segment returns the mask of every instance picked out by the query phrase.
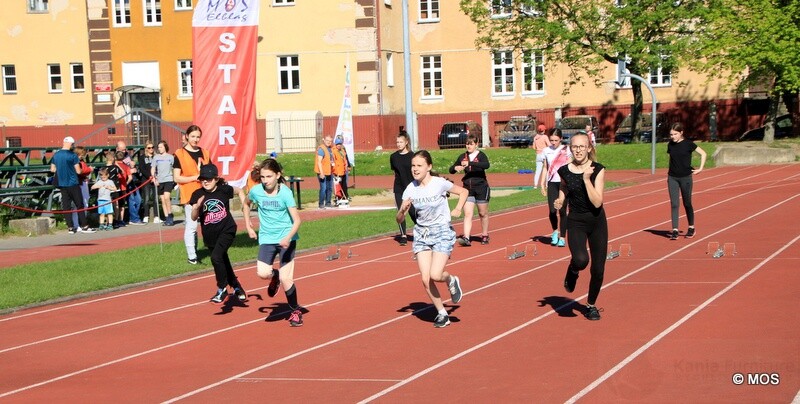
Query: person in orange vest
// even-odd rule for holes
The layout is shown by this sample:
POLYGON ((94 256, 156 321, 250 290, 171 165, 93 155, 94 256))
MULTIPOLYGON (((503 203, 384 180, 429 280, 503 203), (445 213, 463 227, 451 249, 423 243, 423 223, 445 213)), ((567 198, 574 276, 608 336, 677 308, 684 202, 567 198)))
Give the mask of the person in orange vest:
POLYGON ((186 130, 184 147, 176 151, 174 155, 173 177, 179 188, 180 204, 184 207, 185 219, 184 239, 187 255, 187 263, 195 265, 199 263, 196 249, 197 241, 197 221, 192 219, 192 206, 189 202, 192 194, 196 190, 201 188, 199 177, 201 166, 211 163, 209 153, 198 145, 203 131, 196 125, 191 125, 186 130))
POLYGON ((334 164, 333 173, 340 178, 340 184, 343 198, 349 200, 349 195, 348 190, 347 179, 350 169, 350 164, 346 150, 343 146, 343 140, 340 136, 335 141, 335 148, 333 152, 334 160, 334 164))
POLYGON ((322 209, 332 207, 331 201, 333 186, 333 180, 332 175, 334 163, 332 146, 333 140, 330 135, 323 136, 323 143, 318 147, 317 152, 314 170, 317 175, 320 184, 319 193, 319 208, 322 209))

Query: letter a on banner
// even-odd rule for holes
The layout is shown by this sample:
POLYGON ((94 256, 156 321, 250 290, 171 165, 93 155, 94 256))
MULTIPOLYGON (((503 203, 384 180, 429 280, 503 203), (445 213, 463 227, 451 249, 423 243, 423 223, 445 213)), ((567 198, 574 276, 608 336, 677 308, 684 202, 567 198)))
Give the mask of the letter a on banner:
POLYGON ((193 40, 192 69, 194 123, 204 131, 200 141, 201 147, 208 150, 214 163, 218 166, 221 176, 227 179, 232 185, 240 187, 244 185, 256 153, 257 139, 255 101, 256 54, 259 18, 259 1, 247 0, 221 0, 217 1, 198 1, 195 8, 192 25, 193 40))

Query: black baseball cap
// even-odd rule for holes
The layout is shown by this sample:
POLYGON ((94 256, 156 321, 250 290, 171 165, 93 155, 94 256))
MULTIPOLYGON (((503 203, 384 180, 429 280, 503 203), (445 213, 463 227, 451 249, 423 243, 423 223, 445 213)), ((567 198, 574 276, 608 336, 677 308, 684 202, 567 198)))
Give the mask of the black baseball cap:
POLYGON ((217 167, 213 164, 208 164, 201 166, 198 179, 204 179, 208 180, 218 178, 218 171, 217 167))

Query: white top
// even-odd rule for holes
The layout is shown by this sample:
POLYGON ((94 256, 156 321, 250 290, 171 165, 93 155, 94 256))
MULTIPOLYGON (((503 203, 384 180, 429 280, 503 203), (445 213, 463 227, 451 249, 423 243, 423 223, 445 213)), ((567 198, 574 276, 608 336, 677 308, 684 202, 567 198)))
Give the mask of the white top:
POLYGON ((402 200, 411 199, 417 214, 417 225, 422 226, 447 225, 451 220, 450 210, 447 199, 446 193, 453 187, 453 183, 450 182, 441 177, 430 177, 430 180, 427 185, 423 185, 419 182, 415 180, 410 183, 402 194, 402 200))
POLYGON ((557 171, 561 166, 569 162, 572 156, 569 148, 565 145, 560 145, 554 149, 552 146, 546 148, 543 152, 549 168, 547 175, 551 173, 552 177, 547 177, 547 182, 560 182, 561 180, 559 175, 557 171), (555 158, 558 154, 560 152, 566 148, 567 159, 562 162, 555 167, 553 165, 555 158))

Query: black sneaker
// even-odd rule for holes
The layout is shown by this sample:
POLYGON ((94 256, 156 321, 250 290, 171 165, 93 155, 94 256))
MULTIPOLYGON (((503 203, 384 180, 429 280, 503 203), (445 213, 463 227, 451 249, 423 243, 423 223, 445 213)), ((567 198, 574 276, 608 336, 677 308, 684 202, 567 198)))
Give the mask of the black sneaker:
POLYGON ((471 246, 471 242, 469 238, 462 235, 456 239, 459 245, 466 247, 467 247, 471 246))
POLYGON ((586 308, 587 312, 586 310, 585 317, 589 320, 595 321, 601 319, 600 313, 598 313, 602 310, 600 310, 595 306, 591 305, 587 305, 586 308))
POLYGON ((91 228, 87 226, 86 227, 78 228, 77 227, 77 232, 80 233, 84 233, 88 234, 95 233, 96 231, 96 229, 91 228))
POLYGON ((679 231, 677 230, 672 230, 670 237, 670 240, 677 240, 678 236, 679 236, 679 231))
POLYGON ((482 235, 481 238, 481 243, 482 245, 486 245, 489 244, 489 236, 487 235, 482 235))
POLYGON ((234 294, 240 302, 245 302, 247 299, 247 295, 245 291, 241 285, 239 284, 238 286, 234 288, 234 294))
POLYGON ((696 233, 695 228, 693 227, 689 227, 685 235, 685 238, 690 239, 694 237, 696 233))
POLYGON ((199 262, 197 258, 191 258, 187 259, 188 264, 197 265, 199 262))
POLYGON ((400 239, 399 244, 401 246, 406 246, 408 241, 408 238, 406 236, 402 236, 400 239))
POLYGON ((68 231, 69 234, 76 234, 77 232, 77 228, 69 228, 68 231))
POLYGON ((302 314, 302 313, 298 308, 291 313, 289 320, 289 323, 291 327, 299 327, 303 325, 302 314))
POLYGON ((226 288, 221 288, 223 289, 218 289, 217 293, 210 299, 210 302, 218 304, 224 303, 227 299, 228 295, 228 292, 226 288))
POLYGON ((454 275, 451 275, 449 285, 448 283, 448 288, 451 295, 451 299, 452 303, 459 303, 462 299, 462 290, 460 285, 460 281, 458 277, 454 275))
POLYGON ((575 289, 577 280, 579 276, 579 273, 573 272, 571 268, 568 267, 565 278, 564 283, 564 288, 568 293, 572 293, 575 289))
POLYGON ((439 328, 443 328, 450 324, 449 316, 441 314, 437 314, 437 315, 434 322, 434 327, 439 328))
POLYGON ((269 285, 267 291, 269 297, 274 297, 277 293, 280 283, 278 272, 273 270, 273 275, 272 277, 269 285))

